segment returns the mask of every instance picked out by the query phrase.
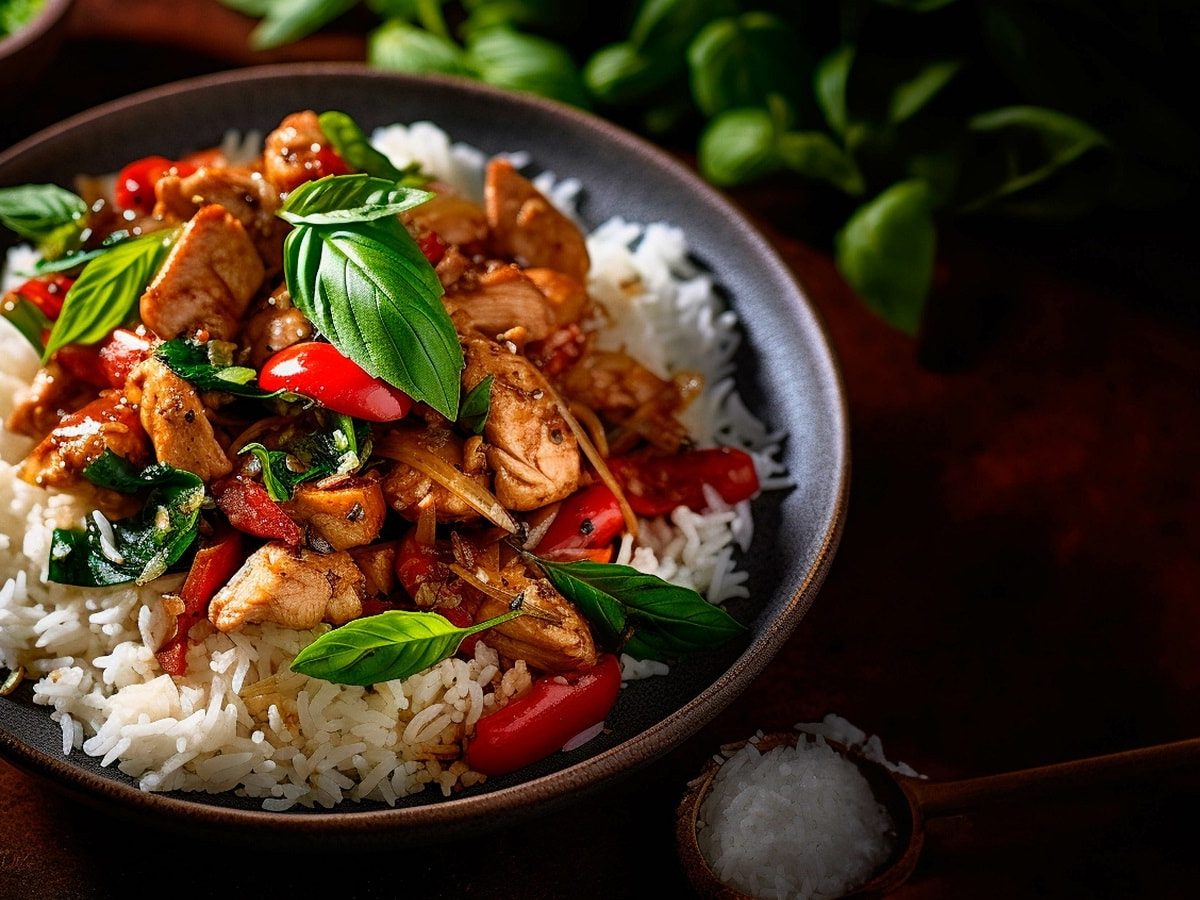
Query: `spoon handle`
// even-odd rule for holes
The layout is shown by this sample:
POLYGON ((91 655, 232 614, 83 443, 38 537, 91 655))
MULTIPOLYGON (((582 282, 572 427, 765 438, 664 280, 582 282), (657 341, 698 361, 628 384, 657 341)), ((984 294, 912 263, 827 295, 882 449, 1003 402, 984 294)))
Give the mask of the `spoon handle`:
POLYGON ((905 780, 904 789, 927 818, 950 815, 1000 802, 1037 799, 1075 788, 1111 783, 1155 773, 1200 766, 1200 737, 1171 743, 996 775, 946 782, 928 782, 911 779, 905 780))

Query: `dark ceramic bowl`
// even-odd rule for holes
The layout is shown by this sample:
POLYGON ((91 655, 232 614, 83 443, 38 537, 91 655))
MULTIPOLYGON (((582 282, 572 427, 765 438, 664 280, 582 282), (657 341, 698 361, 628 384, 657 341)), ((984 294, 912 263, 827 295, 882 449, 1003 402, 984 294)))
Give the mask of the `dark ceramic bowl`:
POLYGON ((0 39, 0 109, 18 101, 20 95, 11 89, 19 86, 31 84, 52 60, 62 39, 67 14, 73 0, 45 0, 44 5, 31 20, 12 34, 0 39))
POLYGON ((697 731, 746 688, 786 640, 807 610, 828 568, 840 531, 848 483, 847 427, 842 389, 826 336, 795 280, 762 236, 719 194, 670 158, 634 136, 574 109, 457 80, 428 80, 371 71, 356 65, 325 64, 254 69, 208 77, 147 92, 79 115, 0 155, 0 185, 50 181, 69 185, 74 174, 111 172, 132 159, 151 154, 176 155, 216 143, 227 128, 269 130, 289 112, 305 108, 346 110, 367 129, 398 121, 433 120, 458 139, 490 152, 527 149, 536 168, 579 178, 585 187, 580 209, 589 227, 616 215, 638 222, 669 221, 684 227, 697 261, 708 268, 742 319, 745 338, 739 361, 738 386, 747 402, 773 428, 788 432, 783 456, 796 487, 766 494, 756 501, 756 535, 747 559, 751 599, 730 603, 731 613, 751 627, 748 641, 678 663, 669 677, 634 682, 625 689, 603 735, 581 748, 445 799, 431 793, 407 799, 394 809, 378 804, 345 804, 336 811, 266 813, 256 801, 230 796, 141 793, 132 781, 78 752, 63 758, 57 726, 23 694, 0 700, 0 753, 86 797, 110 800, 124 809, 161 812, 177 825, 255 830, 256 839, 313 834, 356 841, 379 833, 412 840, 433 840, 457 832, 495 826, 574 798, 661 755, 697 731))

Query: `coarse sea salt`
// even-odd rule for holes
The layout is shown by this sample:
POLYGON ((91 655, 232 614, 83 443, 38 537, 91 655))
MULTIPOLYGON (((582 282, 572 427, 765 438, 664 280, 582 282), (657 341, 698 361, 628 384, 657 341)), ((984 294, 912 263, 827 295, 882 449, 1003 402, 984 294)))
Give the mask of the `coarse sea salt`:
MULTIPOLYGON (((719 881, 758 898, 837 898, 866 882, 891 854, 895 838, 894 823, 856 766, 830 747, 821 733, 809 738, 802 731, 794 747, 781 746, 762 752, 753 739, 723 762, 697 815, 697 837, 700 848, 719 881)), ((850 727, 836 730, 862 736, 851 745, 866 744, 865 734, 832 715, 817 729, 828 731, 832 720, 850 727)))

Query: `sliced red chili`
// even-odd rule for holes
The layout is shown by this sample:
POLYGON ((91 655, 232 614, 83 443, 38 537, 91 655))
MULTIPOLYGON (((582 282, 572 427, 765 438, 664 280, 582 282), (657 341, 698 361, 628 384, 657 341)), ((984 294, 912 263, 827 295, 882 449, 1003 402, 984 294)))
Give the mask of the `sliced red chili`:
POLYGON ((241 476, 230 476, 213 484, 213 492, 218 508, 228 518, 230 525, 243 532, 263 538, 279 540, 294 546, 301 542, 302 533, 299 527, 270 496, 266 490, 257 482, 241 476))
POLYGON ((575 493, 563 501, 554 519, 534 550, 537 555, 550 559, 583 558, 582 550, 605 550, 624 528, 624 520, 617 498, 605 484, 597 483, 575 493))
POLYGON ((621 457, 612 457, 607 461, 610 469, 621 483, 631 507, 638 515, 649 516, 665 515, 681 505, 698 511, 707 508, 703 485, 708 484, 728 503, 736 503, 752 496, 760 489, 753 458, 743 451, 728 447, 687 451, 667 456, 646 453, 621 457))
POLYGON ((124 210, 131 210, 147 215, 152 212, 156 201, 155 186, 160 179, 169 174, 174 174, 182 177, 192 174, 196 171, 196 167, 186 162, 176 162, 161 156, 149 156, 130 163, 121 170, 117 177, 114 195, 114 200, 117 207, 124 210))
POLYGON ((66 295, 75 280, 62 274, 50 274, 32 278, 13 291, 33 303, 48 319, 55 322, 60 314, 66 295))
POLYGON ((418 246, 425 257, 430 264, 436 266, 441 260, 446 252, 447 246, 440 236, 434 232, 428 232, 418 240, 418 246))
POLYGON ((109 386, 118 389, 123 388, 131 370, 150 355, 152 349, 150 341, 134 332, 124 329, 116 329, 108 340, 100 347, 99 354, 100 365, 109 386))
POLYGON ((187 673, 188 634, 192 626, 207 616, 208 605, 212 598, 230 579, 244 561, 243 542, 238 531, 227 530, 219 534, 211 545, 198 551, 180 594, 184 609, 177 617, 175 633, 155 652, 160 666, 167 674, 181 676, 187 673))
POLYGON ((259 372, 259 386, 268 391, 285 390, 308 397, 337 412, 374 422, 388 422, 403 418, 412 407, 412 400, 408 395, 384 381, 369 374, 356 363, 343 355, 331 344, 320 342, 303 342, 284 349, 270 358, 259 372))
POLYGON ((467 753, 467 761, 471 768, 487 775, 500 775, 517 770, 551 754, 588 728, 604 721, 620 692, 621 674, 617 657, 605 654, 594 667, 571 681, 557 676, 537 679, 527 694, 479 720, 467 753))

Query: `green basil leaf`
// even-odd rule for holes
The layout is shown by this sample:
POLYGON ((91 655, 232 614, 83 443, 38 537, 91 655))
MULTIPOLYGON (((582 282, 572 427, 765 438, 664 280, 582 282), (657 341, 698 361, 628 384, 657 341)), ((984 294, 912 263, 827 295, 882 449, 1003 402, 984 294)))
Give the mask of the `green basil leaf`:
POLYGON ((44 363, 57 348, 74 343, 91 344, 103 339, 114 329, 130 319, 139 300, 178 233, 178 228, 168 232, 156 232, 123 242, 88 263, 65 296, 62 310, 56 322, 43 355, 44 363))
POLYGON ((367 59, 370 64, 379 68, 418 74, 434 73, 466 77, 474 76, 463 49, 450 40, 398 19, 392 19, 373 31, 368 38, 367 59))
POLYGON ((63 225, 77 221, 87 214, 87 205, 80 197, 54 184, 29 184, 0 189, 0 223, 22 237, 35 241, 42 240, 63 225))
POLYGON ((650 57, 629 42, 622 42, 605 47, 595 53, 587 62, 582 73, 584 82, 591 94, 603 102, 614 105, 622 105, 634 102, 655 90, 675 74, 670 67, 664 67, 662 58, 650 57))
POLYGON ((818 104, 829 126, 837 135, 842 136, 846 134, 849 123, 847 100, 847 90, 850 73, 855 57, 855 48, 850 45, 844 45, 828 55, 818 64, 815 74, 815 91, 818 104))
POLYGON ((260 463, 264 486, 273 500, 281 502, 291 499, 298 484, 337 474, 347 474, 359 471, 370 458, 371 428, 366 422, 357 422, 348 416, 337 414, 332 417, 333 425, 330 429, 316 432, 286 443, 281 449, 270 450, 260 443, 251 443, 241 448, 238 453, 251 453, 260 463))
POLYGON ((835 238, 836 260, 842 275, 869 306, 892 325, 910 334, 916 334, 932 280, 936 243, 936 235, 932 215, 932 191, 923 181, 907 180, 896 184, 856 211, 835 238))
POLYGON ((329 176, 302 184, 291 193, 277 215, 292 224, 325 225, 368 221, 395 216, 433 199, 434 193, 413 188, 397 187, 395 181, 363 174, 341 176, 329 176))
POLYGON ((42 256, 39 266, 43 261, 49 263, 79 253, 82 244, 84 231, 87 221, 83 216, 77 220, 65 223, 57 227, 44 236, 38 243, 38 249, 42 256))
POLYGON ((508 27, 499 26, 473 32, 467 40, 467 62, 483 81, 505 89, 529 92, 584 108, 590 105, 577 66, 564 48, 542 38, 518 32, 508 27))
POLYGON ((536 559, 556 589, 577 606, 597 629, 603 641, 610 642, 621 637, 630 625, 634 631, 623 649, 639 659, 666 657, 711 649, 744 632, 745 628, 721 608, 709 603, 696 592, 626 566, 588 562, 559 563, 536 559))
POLYGON ((6 300, 3 309, 3 316, 33 347, 40 356, 44 351, 42 336, 46 329, 51 328, 51 322, 32 302, 17 295, 15 300, 6 300))
POLYGON ((862 174, 852 157, 823 132, 813 131, 809 132, 791 132, 779 137, 777 152, 784 165, 803 176, 828 183, 854 196, 860 195, 865 189, 865 182, 862 174))
POLYGON ((264 391, 257 385, 256 373, 252 368, 241 366, 221 366, 213 365, 206 345, 179 338, 160 344, 154 354, 173 371, 200 391, 221 391, 235 396, 256 399, 264 399, 281 395, 284 391, 270 392, 264 391))
POLYGON ((407 231, 395 219, 341 225, 299 225, 287 237, 284 248, 285 279, 295 303, 335 347, 375 377, 379 377, 454 421, 457 417, 463 356, 454 326, 439 299, 443 289, 433 269, 407 231))
POLYGON ((461 426, 477 435, 482 434, 490 411, 491 392, 495 376, 489 374, 468 393, 461 404, 458 421, 461 426))
POLYGON ((777 151, 777 128, 771 113, 762 108, 742 108, 724 112, 713 118, 701 136, 698 151, 698 162, 702 175, 715 184, 725 186, 739 184, 765 175, 778 168, 780 161, 777 151))
POLYGON ((664 56, 677 58, 681 70, 684 63, 684 50, 707 23, 720 17, 737 15, 739 5, 733 0, 643 0, 630 32, 630 43, 649 56, 664 56))
POLYGON ((687 54, 692 93, 697 105, 707 117, 729 109, 760 104, 771 93, 793 94, 795 85, 797 39, 791 29, 778 17, 764 12, 751 12, 740 16, 717 19, 703 28, 689 46, 687 54))
POLYGON ((962 66, 961 62, 956 60, 938 60, 926 64, 917 74, 910 79, 897 85, 892 93, 888 117, 892 124, 898 124, 910 118, 923 108, 955 78, 962 66))
POLYGON ((97 511, 88 519, 84 530, 54 529, 47 577, 53 582, 83 586, 100 586, 135 582, 144 584, 162 575, 184 555, 198 535, 199 511, 204 499, 204 485, 200 478, 192 473, 163 464, 152 465, 139 472, 125 460, 106 449, 103 455, 85 469, 83 475, 98 486, 128 493, 150 488, 144 508, 136 515, 110 523, 97 511))
POLYGON ((974 140, 965 160, 970 169, 964 171, 962 192, 968 198, 958 206, 961 211, 975 211, 990 207, 1012 215, 1031 217, 1076 215, 1095 205, 1112 185, 1113 149, 1105 137, 1089 125, 1064 113, 1040 107, 1018 106, 998 109, 972 117, 967 124, 974 140))
POLYGON ((318 30, 343 14, 356 5, 359 0, 271 0, 265 11, 265 17, 250 35, 251 46, 257 50, 270 49, 296 41, 318 30))
POLYGON ((466 637, 499 625, 522 615, 521 609, 516 609, 466 628, 459 628, 437 613, 394 610, 355 620, 323 634, 298 653, 291 663, 292 671, 335 683, 367 686, 414 675, 453 655, 466 637))
MULTIPOLYGON (((70 271, 82 267, 92 260, 102 256, 115 246, 124 243, 135 238, 126 230, 118 230, 105 237, 100 247, 85 251, 76 246, 61 255, 41 259, 34 265, 34 271, 39 274, 70 271)), ((63 226, 75 230, 77 237, 81 234, 75 226, 63 226)), ((46 242, 41 245, 44 254, 46 249, 46 242)), ((53 240, 53 236, 46 240, 53 240)))
MULTIPOLYGON (((322 131, 342 159, 358 172, 389 182, 387 189, 375 186, 374 190, 389 190, 403 193, 403 189, 419 186, 427 181, 415 163, 403 169, 396 168, 385 155, 373 147, 360 127, 348 114, 338 111, 326 111, 319 115, 318 120, 322 131)), ((414 198, 421 192, 413 192, 412 206, 425 201, 414 198)), ((364 205, 376 205, 381 201, 377 200, 364 201, 364 205)), ((412 207, 404 206, 400 211, 412 207)), ((300 187, 307 187, 311 182, 300 187)))

